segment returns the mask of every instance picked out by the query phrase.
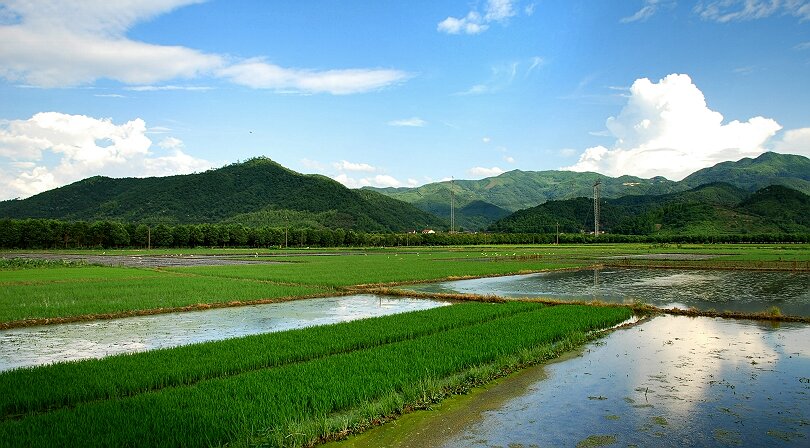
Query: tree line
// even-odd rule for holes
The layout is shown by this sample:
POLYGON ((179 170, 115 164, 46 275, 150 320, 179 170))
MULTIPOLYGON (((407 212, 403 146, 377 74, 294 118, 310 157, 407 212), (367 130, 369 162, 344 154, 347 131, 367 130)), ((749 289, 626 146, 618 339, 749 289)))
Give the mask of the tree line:
POLYGON ((370 233, 339 229, 283 228, 268 226, 251 227, 240 224, 201 224, 177 225, 159 224, 153 226, 113 221, 74 222, 46 219, 0 219, 0 248, 7 249, 138 248, 243 247, 259 248, 286 247, 373 247, 472 245, 495 244, 550 244, 558 241, 563 244, 614 243, 679 243, 810 242, 810 234, 668 235, 634 235, 604 234, 597 236, 579 233, 565 233, 558 235, 551 233, 370 233))

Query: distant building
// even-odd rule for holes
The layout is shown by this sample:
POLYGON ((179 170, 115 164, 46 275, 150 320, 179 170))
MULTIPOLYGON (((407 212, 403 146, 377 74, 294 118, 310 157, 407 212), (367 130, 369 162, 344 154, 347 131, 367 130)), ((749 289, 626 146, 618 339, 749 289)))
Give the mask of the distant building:
POLYGON ((422 229, 422 234, 435 234, 436 232, 434 230, 430 229, 424 229, 423 231, 422 229))

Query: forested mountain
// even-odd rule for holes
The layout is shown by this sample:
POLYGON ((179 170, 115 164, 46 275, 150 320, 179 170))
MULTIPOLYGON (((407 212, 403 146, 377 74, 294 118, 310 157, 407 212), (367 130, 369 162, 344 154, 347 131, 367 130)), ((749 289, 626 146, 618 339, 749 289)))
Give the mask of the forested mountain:
MULTIPOLYGON (((760 233, 810 233, 810 196, 783 186, 770 186, 752 193, 726 183, 712 183, 682 192, 663 195, 626 196, 621 198, 604 200, 600 204, 600 229, 609 233, 645 235, 657 233, 664 234, 697 234, 710 235, 760 233)), ((519 211, 493 224, 489 230, 500 232, 521 233, 555 233, 558 223, 560 232, 568 233, 593 232, 594 222, 593 199, 582 197, 568 200, 550 201, 535 207, 519 211)))
MULTIPOLYGON (((572 198, 591 195, 594 182, 598 180, 602 182, 602 193, 604 197, 620 197, 626 195, 659 194, 682 190, 677 183, 661 177, 646 179, 629 176, 614 178, 595 173, 584 173, 565 171, 526 171, 514 170, 494 177, 477 180, 455 180, 452 185, 456 207, 455 213, 456 225, 466 229, 481 229, 506 214, 551 200, 572 198)), ((380 192, 391 197, 408 202, 423 210, 448 220, 450 216, 450 194, 451 182, 447 181, 412 188, 363 188, 380 192)))
POLYGON ((810 159, 799 155, 783 154, 767 152, 754 159, 744 158, 735 162, 723 162, 708 168, 697 171, 680 181, 690 189, 700 185, 715 182, 726 182, 752 192, 771 185, 782 185, 806 194, 810 194, 810 159))
MULTIPOLYGON (((456 224, 468 229, 482 229, 499 218, 493 214, 488 222, 486 216, 470 216, 463 206, 478 201, 476 209, 480 209, 482 203, 511 212, 536 206, 545 202, 580 197, 592 197, 592 188, 595 181, 601 181, 601 195, 605 198, 617 198, 629 195, 657 195, 684 191, 706 184, 717 182, 726 182, 750 192, 772 185, 783 185, 810 195, 810 159, 802 156, 767 152, 754 159, 747 158, 734 162, 724 162, 696 172, 679 182, 671 181, 661 177, 646 179, 629 176, 614 178, 595 173, 582 173, 563 171, 542 171, 536 172, 515 170, 493 177, 480 180, 457 180, 452 183, 456 204, 456 224)), ((449 220, 450 212, 450 182, 438 182, 414 188, 367 188, 410 203, 421 209, 449 220)))
POLYGON ((201 173, 164 177, 115 179, 104 177, 93 177, 25 199, 0 202, 0 218, 47 218, 67 220, 116 220, 135 223, 158 223, 177 224, 257 221, 261 224, 282 227, 303 222, 316 226, 371 231, 403 231, 448 225, 439 219, 408 204, 371 191, 350 190, 332 179, 318 175, 304 175, 288 169, 266 158, 257 158, 201 173))

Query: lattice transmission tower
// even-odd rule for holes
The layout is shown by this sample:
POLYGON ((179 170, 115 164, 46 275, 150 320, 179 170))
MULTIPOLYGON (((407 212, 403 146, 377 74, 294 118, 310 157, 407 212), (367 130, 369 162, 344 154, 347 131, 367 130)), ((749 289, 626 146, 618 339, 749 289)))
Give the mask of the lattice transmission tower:
POLYGON ((594 233, 595 237, 599 235, 600 207, 599 202, 599 197, 600 191, 601 181, 597 180, 593 185, 594 207, 594 233))

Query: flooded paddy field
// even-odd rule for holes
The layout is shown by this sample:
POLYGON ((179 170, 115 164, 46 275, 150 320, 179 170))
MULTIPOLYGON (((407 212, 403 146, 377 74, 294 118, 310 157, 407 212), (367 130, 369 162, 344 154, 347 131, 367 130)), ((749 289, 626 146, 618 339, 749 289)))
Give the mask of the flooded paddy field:
POLYGON ((338 297, 319 298, 250 306, 212 309, 203 311, 163 314, 86 322, 0 330, 0 371, 63 361, 97 358, 123 353, 130 353, 263 333, 274 332, 432 308, 450 304, 446 302, 424 299, 392 298, 370 295, 354 295, 338 297))
POLYGON ((730 311, 752 313, 766 311, 775 305, 786 315, 810 316, 810 273, 781 271, 763 272, 723 270, 603 268, 475 279, 414 285, 405 289, 433 293, 464 293, 490 295, 506 297, 539 297, 552 299, 578 301, 598 300, 617 303, 631 303, 637 301, 663 308, 696 308, 700 310, 730 311))
POLYGON ((406 415, 394 422, 339 444, 343 446, 499 447, 564 446, 809 446, 810 439, 810 326, 803 324, 776 324, 702 317, 659 316, 648 322, 617 331, 587 346, 581 354, 571 359, 526 370, 471 395, 454 398, 440 406, 438 411, 421 411, 406 415))

